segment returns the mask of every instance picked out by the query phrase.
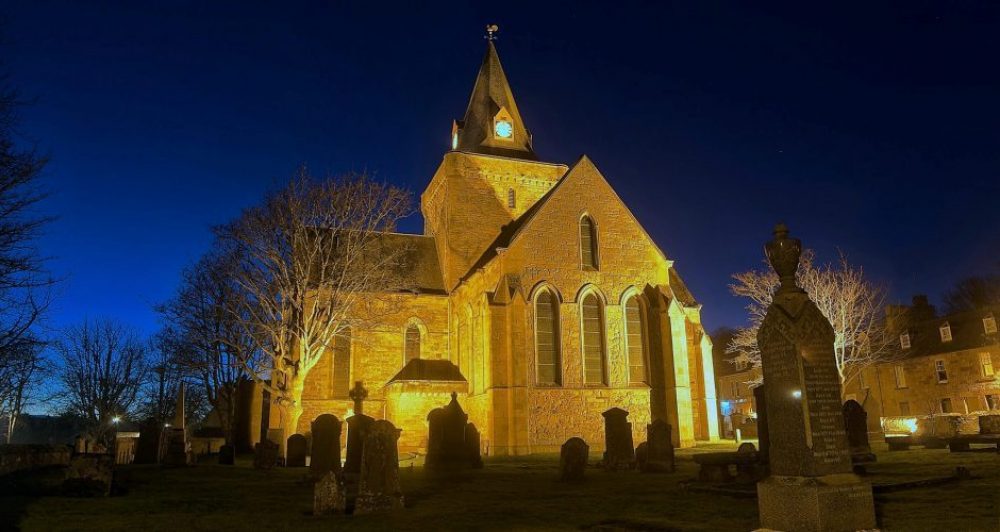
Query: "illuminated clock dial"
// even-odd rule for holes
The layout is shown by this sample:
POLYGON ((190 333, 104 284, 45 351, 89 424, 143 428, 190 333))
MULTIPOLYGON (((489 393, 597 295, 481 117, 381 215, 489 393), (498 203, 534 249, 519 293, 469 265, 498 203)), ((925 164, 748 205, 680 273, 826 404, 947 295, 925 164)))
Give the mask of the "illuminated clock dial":
POLYGON ((498 120, 495 124, 495 133, 498 137, 508 139, 506 138, 511 138, 513 130, 511 122, 506 120, 498 120))

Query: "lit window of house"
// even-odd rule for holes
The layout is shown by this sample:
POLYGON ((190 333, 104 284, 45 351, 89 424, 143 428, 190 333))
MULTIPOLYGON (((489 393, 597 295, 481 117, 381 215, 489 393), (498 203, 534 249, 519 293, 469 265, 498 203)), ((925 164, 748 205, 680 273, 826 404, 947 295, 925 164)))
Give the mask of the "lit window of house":
POLYGON ((911 345, 910 336, 908 333, 905 333, 900 336, 900 344, 903 349, 910 349, 911 345))
POLYGON ((952 403, 950 398, 942 398, 940 401, 940 413, 944 414, 952 412, 952 403))
POLYGON ((943 342, 948 342, 952 341, 952 333, 951 329, 950 324, 946 322, 939 328, 941 340, 943 342))
POLYGON ((904 368, 901 364, 894 367, 894 373, 896 388, 907 388, 904 368))
POLYGON ((996 319, 992 313, 984 317, 983 320, 984 330, 986 334, 992 334, 997 333, 998 329, 996 319))
POLYGON ((979 354, 981 369, 983 378, 994 377, 994 370, 990 353, 988 352, 984 352, 979 354))
POLYGON ((936 360, 935 363, 935 369, 938 383, 948 383, 948 377, 947 372, 945 368, 945 364, 943 360, 936 360))

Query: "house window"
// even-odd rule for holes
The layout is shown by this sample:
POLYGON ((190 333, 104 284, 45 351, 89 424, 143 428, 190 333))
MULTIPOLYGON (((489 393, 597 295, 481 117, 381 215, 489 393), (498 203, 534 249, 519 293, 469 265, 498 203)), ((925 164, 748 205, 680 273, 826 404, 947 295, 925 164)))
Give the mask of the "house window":
POLYGON ((997 323, 995 317, 991 314, 990 314, 983 318, 984 330, 986 334, 993 334, 998 332, 997 323))
POLYGON ((580 221, 580 236, 581 264, 584 269, 592 269, 596 270, 598 266, 597 239, 596 228, 592 219, 588 216, 584 216, 580 221))
POLYGON ((646 363, 643 316, 641 307, 637 296, 632 296, 625 305, 626 329, 626 339, 628 355, 629 375, 629 384, 643 384, 648 382, 646 363))
POLYGON ((331 393, 333 397, 342 398, 348 397, 350 388, 351 346, 351 328, 346 328, 335 337, 333 345, 333 351, 331 387, 331 393))
POLYGON ((536 376, 538 384, 551 385, 561 385, 561 378, 558 303, 551 291, 543 290, 537 296, 535 306, 536 364, 536 376))
POLYGON ((516 205, 516 194, 514 189, 508 189, 507 196, 507 200, 508 208, 513 209, 516 205))
POLYGON ((941 410, 940 413, 952 413, 952 403, 950 398, 942 398, 940 401, 940 406, 941 410))
POLYGON ((985 378, 992 378, 994 375, 994 370, 990 353, 988 352, 984 352, 979 354, 980 363, 982 375, 985 378))
POLYGON ((421 338, 420 331, 417 325, 411 323, 407 328, 405 334, 405 362, 407 363, 412 360, 420 358, 421 344, 421 338))
POLYGON ((907 388, 904 368, 902 365, 894 366, 894 373, 896 388, 907 388))
POLYGON ((952 334, 951 329, 949 323, 944 323, 940 328, 940 336, 942 342, 948 342, 952 341, 952 334))
POLYGON ((945 364, 943 360, 936 360, 935 363, 935 367, 936 375, 938 383, 948 383, 948 377, 947 372, 945 368, 945 364))
POLYGON ((591 292, 583 298, 581 311, 582 319, 582 345, 584 368, 584 383, 590 385, 601 385, 606 384, 604 358, 604 335, 603 310, 599 298, 591 292))
POLYGON ((910 349, 911 345, 910 337, 908 333, 907 333, 900 335, 900 342, 902 349, 910 349))
POLYGON ((1000 406, 1000 402, 998 402, 998 396, 995 394, 986 394, 985 398, 988 410, 997 410, 1000 406))
POLYGON ((900 402, 899 403, 899 411, 901 416, 906 416, 910 415, 910 407, 908 402, 906 401, 902 401, 900 402))

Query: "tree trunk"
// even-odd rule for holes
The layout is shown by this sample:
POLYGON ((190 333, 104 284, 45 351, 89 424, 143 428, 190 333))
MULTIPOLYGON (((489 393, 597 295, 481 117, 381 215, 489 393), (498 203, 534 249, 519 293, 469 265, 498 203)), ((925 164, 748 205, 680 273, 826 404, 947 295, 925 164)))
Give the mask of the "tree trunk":
POLYGON ((303 412, 302 397, 304 390, 304 377, 300 374, 290 378, 287 397, 288 403, 285 412, 282 437, 286 441, 278 442, 284 452, 286 451, 285 446, 288 437, 297 433, 298 422, 303 412))

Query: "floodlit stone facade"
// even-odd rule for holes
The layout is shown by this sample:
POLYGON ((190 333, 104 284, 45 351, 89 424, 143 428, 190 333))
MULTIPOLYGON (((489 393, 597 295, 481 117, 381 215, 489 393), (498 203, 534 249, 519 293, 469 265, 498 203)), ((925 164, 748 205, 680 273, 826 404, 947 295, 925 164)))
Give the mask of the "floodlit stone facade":
MULTIPOLYGON (((675 446, 719 438, 711 342, 700 322, 700 306, 687 289, 670 260, 651 239, 592 161, 585 156, 571 166, 539 161, 491 40, 463 120, 454 122, 452 144, 420 199, 425 225, 424 235, 394 235, 416 250, 418 272, 413 292, 398 295, 401 311, 374 330, 352 331, 348 355, 321 361, 308 375, 298 432, 307 432, 310 422, 323 412, 345 418, 353 408, 344 384, 362 380, 369 391, 364 413, 389 420, 402 430, 400 450, 424 449, 426 445, 428 412, 447 403, 453 390, 481 434, 483 451, 495 456, 557 451, 568 438, 579 435, 597 452, 604 445, 602 412, 616 406, 629 412, 636 442, 644 441, 646 425, 658 417, 672 425, 675 446)), ((270 427, 280 427, 280 409, 271 409, 270 427)))

